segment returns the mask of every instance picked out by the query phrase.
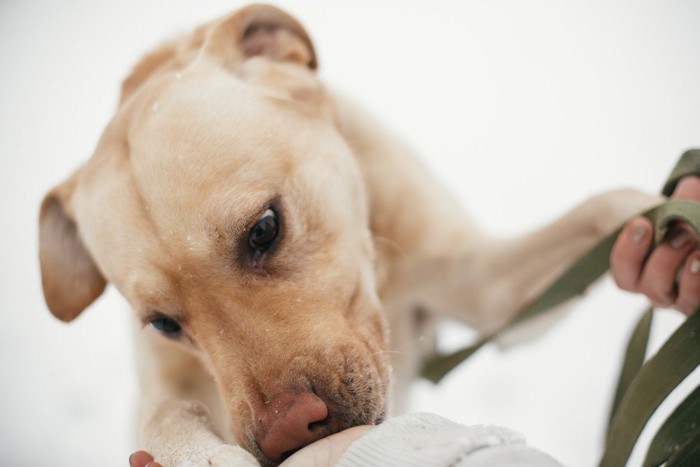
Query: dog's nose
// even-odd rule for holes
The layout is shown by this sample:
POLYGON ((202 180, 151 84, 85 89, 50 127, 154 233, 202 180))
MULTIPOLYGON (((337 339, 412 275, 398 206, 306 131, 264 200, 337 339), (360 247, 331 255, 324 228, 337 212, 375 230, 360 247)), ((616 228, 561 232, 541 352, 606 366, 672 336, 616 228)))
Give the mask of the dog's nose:
POLYGON ((327 404, 313 392, 308 391, 297 394, 283 396, 266 410, 259 420, 259 426, 261 435, 257 441, 262 452, 271 460, 275 462, 280 462, 299 449, 313 442, 338 431, 337 423, 331 417, 327 404))

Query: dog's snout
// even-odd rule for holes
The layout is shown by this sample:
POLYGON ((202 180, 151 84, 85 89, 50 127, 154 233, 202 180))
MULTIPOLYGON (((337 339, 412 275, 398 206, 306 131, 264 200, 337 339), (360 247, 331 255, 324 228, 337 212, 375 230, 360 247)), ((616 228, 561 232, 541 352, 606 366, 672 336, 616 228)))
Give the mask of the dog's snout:
POLYGON ((337 423, 334 421, 328 406, 319 396, 309 390, 296 394, 284 395, 278 402, 267 407, 262 416, 258 419, 260 436, 257 442, 260 449, 267 458, 274 462, 280 462, 299 449, 313 442, 338 431, 337 423))

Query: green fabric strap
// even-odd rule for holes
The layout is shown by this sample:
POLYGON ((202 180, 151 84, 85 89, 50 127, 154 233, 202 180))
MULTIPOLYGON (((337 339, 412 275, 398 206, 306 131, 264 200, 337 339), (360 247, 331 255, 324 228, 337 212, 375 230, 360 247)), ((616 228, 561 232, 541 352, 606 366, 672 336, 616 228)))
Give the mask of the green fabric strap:
POLYGON ((517 317, 503 328, 490 335, 481 338, 474 344, 449 355, 439 355, 427 361, 422 371, 422 376, 435 383, 439 381, 449 372, 491 340, 520 323, 530 319, 578 295, 582 295, 589 284, 599 278, 608 268, 608 258, 613 245, 621 230, 618 229, 603 240, 567 270, 537 298, 516 315, 517 317))
POLYGON ((683 445, 681 445, 667 462, 665 467, 698 467, 700 464, 700 431, 696 431, 683 445))
POLYGON ((665 196, 670 197, 674 190, 679 180, 684 177, 690 175, 700 175, 700 149, 693 149, 685 152, 680 159, 668 178, 662 190, 662 194, 665 196))
MULTIPOLYGON (((534 301, 523 309, 514 320, 497 332, 482 338, 474 344, 449 355, 439 355, 427 361, 421 375, 437 384, 444 376, 484 345, 507 330, 522 322, 549 310, 556 306, 584 293, 587 287, 605 273, 609 268, 609 257, 613 246, 622 229, 619 228, 604 239, 568 269, 534 301)), ((642 214, 655 224, 655 238, 657 243, 663 240, 665 230, 669 223, 678 220, 688 222, 700 239, 700 224, 693 222, 694 218, 700 221, 700 204, 690 201, 670 200, 642 214)))
MULTIPOLYGON (((625 465, 640 434, 653 413, 674 388, 700 364, 700 313, 695 313, 686 320, 666 342, 659 351, 644 366, 633 380, 622 400, 613 420, 606 446, 606 450, 600 463, 600 467, 616 467, 625 465)), ((697 420, 698 414, 694 414, 697 420)))
MULTIPOLYGON (((658 431, 650 445, 643 466, 656 466, 660 465, 672 457, 693 439, 697 439, 700 435, 700 423, 698 419, 700 415, 700 387, 697 387, 673 412, 658 431)), ((700 448, 695 454, 700 456, 700 448)), ((700 465, 700 461, 693 465, 700 465)))
MULTIPOLYGON (((605 452, 601 461, 601 467, 624 466, 638 438, 649 419, 659 405, 683 379, 700 365, 700 308, 666 341, 660 351, 644 365, 644 360, 651 324, 653 311, 651 307, 642 317, 629 342, 613 405, 605 452)), ((449 355, 439 355, 429 360, 423 368, 422 375, 436 384, 449 372, 491 340, 520 323, 584 293, 587 287, 609 269, 609 254, 623 227, 621 227, 604 239, 568 269, 537 298, 522 310, 513 321, 497 332, 482 338, 472 345, 449 355)), ((648 451, 646 465, 658 465, 664 462, 670 467, 700 466, 700 413, 697 388, 670 416, 656 435, 648 451)), ((656 244, 662 241, 670 222, 682 221, 688 224, 700 239, 700 204, 690 201, 670 200, 644 213, 654 223, 656 244)), ((668 197, 672 194, 679 180, 688 175, 700 175, 700 150, 691 150, 684 153, 663 187, 662 193, 668 197)))
POLYGON ((651 327, 653 319, 653 307, 648 307, 642 316, 632 334, 628 344, 621 372, 613 401, 610 417, 608 424, 608 437, 609 435, 612 422, 622 399, 632 381, 644 364, 651 327))

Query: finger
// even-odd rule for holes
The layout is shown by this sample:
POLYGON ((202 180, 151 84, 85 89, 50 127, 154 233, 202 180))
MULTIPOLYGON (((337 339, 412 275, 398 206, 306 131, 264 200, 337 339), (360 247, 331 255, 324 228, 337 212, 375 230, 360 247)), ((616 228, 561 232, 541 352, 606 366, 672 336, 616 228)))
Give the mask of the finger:
POLYGON ((129 463, 130 467, 146 467, 150 463, 154 462, 154 457, 145 451, 137 451, 132 454, 129 458, 129 463))
POLYGON ((676 301, 675 307, 688 316, 695 312, 700 303, 700 252, 697 251, 692 253, 688 258, 681 274, 679 288, 678 297, 676 301))
POLYGON ((280 467, 330 467, 336 464, 347 448, 356 440, 375 427, 366 425, 351 428, 322 439, 307 446, 290 457, 281 464, 280 467))
POLYGON ((688 200, 700 202, 700 177, 696 176, 688 176, 681 179, 678 183, 673 193, 672 198, 677 199, 688 200))
POLYGON ((637 291, 645 260, 652 245, 653 237, 653 226, 651 221, 643 217, 638 217, 627 224, 612 249, 610 257, 610 268, 611 274, 616 283, 621 289, 633 292, 637 291))
POLYGON ((645 265, 638 285, 639 291, 646 295, 656 307, 671 307, 676 300, 678 292, 676 286, 676 280, 678 272, 695 246, 696 241, 694 236, 687 226, 679 224, 671 229, 666 240, 655 248, 645 265))

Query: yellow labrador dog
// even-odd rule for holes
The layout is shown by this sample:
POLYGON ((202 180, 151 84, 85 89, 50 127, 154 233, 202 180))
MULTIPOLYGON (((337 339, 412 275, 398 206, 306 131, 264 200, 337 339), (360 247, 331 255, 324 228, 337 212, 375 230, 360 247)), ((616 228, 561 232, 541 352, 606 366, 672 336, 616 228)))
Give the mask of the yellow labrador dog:
POLYGON ((439 317, 458 318, 481 332, 496 329, 585 249, 623 219, 655 202, 655 198, 624 190, 588 200, 548 227, 512 242, 497 242, 481 236, 456 203, 404 146, 353 105, 328 91, 316 76, 317 58, 309 36, 296 20, 272 6, 252 5, 166 44, 143 59, 124 82, 119 108, 104 132, 92 158, 46 196, 40 213, 40 259, 46 303, 54 315, 67 322, 74 319, 112 283, 127 299, 141 328, 135 333, 143 395, 140 413, 141 444, 166 466, 186 462, 208 465, 275 465, 313 441, 355 425, 379 423, 387 415, 392 370, 395 407, 401 407, 401 393, 431 350, 430 332, 439 317))

